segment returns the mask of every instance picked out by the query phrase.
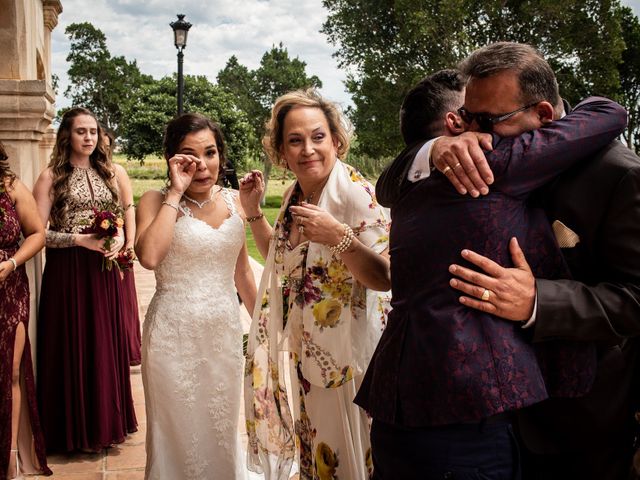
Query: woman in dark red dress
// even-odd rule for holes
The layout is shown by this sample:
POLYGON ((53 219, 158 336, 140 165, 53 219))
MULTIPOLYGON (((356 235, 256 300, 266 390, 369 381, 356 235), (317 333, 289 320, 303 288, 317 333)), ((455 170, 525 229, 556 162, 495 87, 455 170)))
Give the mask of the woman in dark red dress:
POLYGON ((115 203, 123 208, 122 199, 131 198, 131 185, 122 166, 112 164, 104 148, 100 128, 92 112, 82 108, 73 108, 63 115, 49 166, 40 176, 33 190, 43 223, 50 222, 46 234, 46 261, 42 282, 38 320, 38 403, 48 452, 95 451, 124 441, 127 434, 137 430, 129 376, 129 358, 126 340, 125 318, 121 302, 122 284, 117 267, 104 268, 105 260, 113 260, 124 243, 124 233, 120 227, 111 244, 91 233, 83 233, 94 217, 94 210, 105 210, 115 203))
POLYGON ((44 443, 38 417, 28 329, 30 304, 29 285, 24 264, 44 247, 44 229, 39 217, 35 201, 28 189, 9 169, 6 151, 0 141, 0 438, 0 479, 19 477, 23 473, 51 474, 46 462, 44 443), (19 246, 22 232, 25 241, 19 246))
MULTIPOLYGON (((135 366, 140 365, 141 361, 141 340, 140 323, 137 296, 133 266, 131 268, 123 270, 121 274, 123 285, 123 295, 121 296, 125 318, 125 325, 130 365, 135 366)), ((129 198, 123 199, 123 203, 127 204, 124 215, 124 220, 125 244, 123 248, 132 259, 135 255, 133 250, 135 235, 135 212, 133 202, 133 197, 131 194, 129 198)), ((115 136, 104 127, 103 141, 107 152, 111 160, 113 151, 115 136)))

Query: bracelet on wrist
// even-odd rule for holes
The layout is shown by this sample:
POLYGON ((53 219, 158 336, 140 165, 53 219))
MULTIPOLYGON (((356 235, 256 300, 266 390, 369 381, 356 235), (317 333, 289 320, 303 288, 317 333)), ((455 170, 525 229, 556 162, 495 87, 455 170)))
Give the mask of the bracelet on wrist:
POLYGON ((246 220, 249 223, 255 222, 255 221, 259 220, 264 217, 264 212, 261 211, 258 215, 247 217, 246 220))
POLYGON ((12 263, 13 267, 13 271, 16 271, 17 269, 17 262, 13 257, 9 257, 11 258, 8 258, 8 261, 12 263))
POLYGON ((338 244, 333 246, 328 246, 333 255, 336 256, 339 254, 344 253, 351 245, 353 241, 354 237, 354 233, 350 226, 346 224, 343 224, 344 230, 345 228, 344 234, 341 240, 338 244))
POLYGON ((166 205, 172 208, 177 212, 179 213, 179 206, 176 204, 169 202, 165 200, 165 201, 162 202, 162 205, 166 205))

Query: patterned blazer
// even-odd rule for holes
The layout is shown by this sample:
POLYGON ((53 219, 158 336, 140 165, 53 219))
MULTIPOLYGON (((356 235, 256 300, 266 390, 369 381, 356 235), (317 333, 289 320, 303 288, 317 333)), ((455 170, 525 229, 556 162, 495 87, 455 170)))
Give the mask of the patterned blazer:
POLYGON ((536 276, 546 278, 569 278, 569 273, 544 212, 527 206, 526 202, 531 192, 553 179, 557 174, 606 145, 621 133, 626 124, 626 111, 611 100, 593 97, 583 102, 570 115, 546 127, 511 138, 494 137, 494 150, 487 157, 496 179, 488 195, 478 199, 459 195, 444 176, 437 172, 427 179, 410 186, 393 208, 390 244, 392 287, 392 308, 388 322, 355 401, 380 421, 413 427, 432 426, 478 420, 501 412, 519 409, 542 401, 550 395, 581 396, 592 386, 595 368, 595 346, 589 343, 571 344, 545 342, 537 351, 531 344, 531 333, 518 325, 460 305, 457 291, 448 286, 448 265, 461 262, 460 251, 466 248, 476 251, 503 265, 512 265, 507 245, 510 237, 517 237, 536 276))

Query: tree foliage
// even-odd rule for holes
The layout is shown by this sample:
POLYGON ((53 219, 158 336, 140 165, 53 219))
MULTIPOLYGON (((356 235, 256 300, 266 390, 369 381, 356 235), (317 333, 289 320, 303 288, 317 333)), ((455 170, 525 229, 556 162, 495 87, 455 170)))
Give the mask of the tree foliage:
POLYGON ((255 157, 259 156, 262 152, 260 141, 263 135, 265 122, 268 118, 271 107, 278 97, 292 90, 311 87, 321 87, 323 82, 316 76, 308 77, 306 73, 306 63, 297 57, 291 58, 286 48, 281 43, 263 54, 258 69, 250 70, 245 66, 239 63, 236 56, 230 57, 224 69, 220 71, 217 77, 218 85, 233 96, 239 109, 245 113, 251 124, 253 133, 252 152, 255 157))
MULTIPOLYGON (((143 161, 148 154, 162 156, 162 142, 165 126, 175 116, 177 79, 175 75, 144 83, 129 96, 130 100, 125 102, 123 126, 123 150, 127 157, 143 161)), ((227 148, 227 158, 236 164, 242 164, 248 154, 253 137, 253 133, 245 113, 238 108, 232 95, 212 83, 204 76, 188 76, 184 77, 185 87, 184 108, 185 112, 196 112, 207 116, 218 123, 223 131, 227 148)))
POLYGON ((623 53, 621 62, 619 66, 620 80, 620 102, 629 111, 629 119, 626 131, 623 135, 628 147, 640 153, 640 22, 629 7, 623 7, 620 11, 620 20, 626 48, 623 53))
POLYGON ((103 32, 88 22, 70 24, 65 31, 71 42, 70 51, 66 59, 70 64, 68 71, 70 84, 65 91, 65 96, 71 99, 73 106, 82 106, 91 110, 98 118, 103 125, 119 136, 123 105, 130 92, 149 80, 149 76, 141 74, 135 61, 129 62, 122 56, 112 57, 106 45, 106 37, 103 32))
POLYGON ((439 69, 454 66, 476 48, 492 42, 505 40, 530 43, 540 49, 557 73, 563 96, 573 103, 590 94, 601 94, 614 97, 618 94, 621 79, 618 68, 625 48, 619 12, 619 0, 495 0, 322 0, 329 13, 322 30, 338 48, 335 54, 341 67, 348 71, 347 89, 353 96, 355 108, 350 111, 359 139, 359 151, 375 156, 395 154, 402 144, 397 124, 397 116, 403 96, 419 79, 439 69))

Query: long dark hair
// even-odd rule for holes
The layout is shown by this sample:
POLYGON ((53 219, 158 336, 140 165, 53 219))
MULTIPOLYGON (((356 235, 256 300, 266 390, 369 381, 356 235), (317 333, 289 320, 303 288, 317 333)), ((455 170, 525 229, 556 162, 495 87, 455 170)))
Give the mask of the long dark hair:
POLYGON ((16 177, 15 173, 11 171, 8 162, 8 155, 2 142, 0 140, 0 190, 2 190, 5 186, 7 179, 10 187, 13 183, 16 177))
POLYGON ((168 123, 166 127, 163 143, 163 152, 167 165, 167 176, 169 175, 168 160, 177 153, 181 144, 187 135, 201 130, 208 129, 213 133, 216 142, 219 159, 219 169, 217 181, 220 185, 225 175, 225 170, 227 162, 226 157, 226 148, 222 131, 218 125, 206 116, 196 113, 185 113, 175 118, 168 123))
POLYGON ((94 114, 86 108, 78 107, 69 110, 63 115, 62 120, 57 132, 56 141, 49 165, 52 171, 53 182, 52 191, 52 206, 50 215, 51 225, 61 225, 68 210, 68 201, 69 197, 68 180, 73 170, 70 160, 72 149, 70 140, 72 128, 75 118, 81 115, 88 115, 96 120, 97 130, 97 142, 96 147, 89 157, 91 165, 103 180, 112 194, 114 203, 119 202, 119 194, 115 179, 115 174, 113 166, 102 139, 103 133, 100 124, 94 114))

